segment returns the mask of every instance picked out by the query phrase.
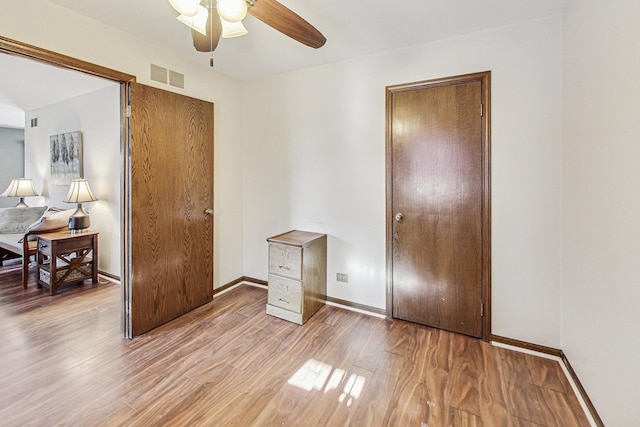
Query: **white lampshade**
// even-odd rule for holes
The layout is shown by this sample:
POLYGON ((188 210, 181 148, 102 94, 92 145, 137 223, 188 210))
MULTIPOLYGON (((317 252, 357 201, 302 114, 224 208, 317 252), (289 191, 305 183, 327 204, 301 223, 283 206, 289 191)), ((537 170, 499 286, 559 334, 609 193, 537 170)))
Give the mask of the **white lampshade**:
POLYGON ((39 195, 35 190, 33 183, 31 179, 20 178, 18 179, 12 179, 9 185, 5 191, 0 195, 6 197, 19 197, 20 200, 16 207, 28 207, 24 201, 24 197, 37 196, 39 195))
POLYGON ((40 196, 35 190, 32 179, 18 178, 20 179, 12 179, 7 189, 3 192, 1 196, 8 197, 21 197, 40 196))
POLYGON ((98 200, 92 192, 86 179, 73 179, 67 194, 63 201, 67 203, 79 203, 90 202, 98 200))
POLYGON ((221 18, 229 22, 238 22, 245 18, 248 9, 247 4, 245 0, 217 0, 217 10, 221 18))
POLYGON ((200 5, 200 0, 168 0, 172 7, 178 12, 182 15, 187 16, 194 16, 197 14, 199 5, 200 5))
POLYGON ((178 20, 193 29, 206 36, 206 27, 208 15, 208 10, 204 6, 198 5, 197 12, 194 16, 181 15, 177 17, 178 20))
POLYGON ((241 21, 235 22, 230 22, 225 20, 221 18, 222 28, 222 38, 229 38, 238 37, 247 34, 248 30, 244 26, 241 21))

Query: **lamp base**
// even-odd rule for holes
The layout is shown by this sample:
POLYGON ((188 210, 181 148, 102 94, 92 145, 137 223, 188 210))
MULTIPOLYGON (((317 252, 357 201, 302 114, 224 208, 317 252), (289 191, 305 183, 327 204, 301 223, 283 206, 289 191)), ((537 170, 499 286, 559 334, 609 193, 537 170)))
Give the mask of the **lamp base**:
POLYGON ((83 216, 73 216, 69 217, 68 228, 73 232, 79 232, 90 227, 90 217, 87 215, 83 216))
POLYGON ((20 197, 20 201, 19 202, 15 207, 21 208, 28 207, 28 206, 24 201, 24 197, 20 197))

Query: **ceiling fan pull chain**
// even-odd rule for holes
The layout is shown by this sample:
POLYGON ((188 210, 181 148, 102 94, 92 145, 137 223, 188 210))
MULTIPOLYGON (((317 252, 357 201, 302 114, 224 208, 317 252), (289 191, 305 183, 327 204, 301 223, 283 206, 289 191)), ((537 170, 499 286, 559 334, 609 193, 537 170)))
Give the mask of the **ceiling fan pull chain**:
MULTIPOLYGON (((209 61, 210 67, 214 67, 214 63, 213 50, 214 50, 213 43, 213 19, 209 19, 210 26, 209 31, 210 43, 210 47, 211 51, 209 61)), ((208 4, 209 8, 209 14, 213 13, 212 12, 213 6, 213 0, 210 0, 208 4)))

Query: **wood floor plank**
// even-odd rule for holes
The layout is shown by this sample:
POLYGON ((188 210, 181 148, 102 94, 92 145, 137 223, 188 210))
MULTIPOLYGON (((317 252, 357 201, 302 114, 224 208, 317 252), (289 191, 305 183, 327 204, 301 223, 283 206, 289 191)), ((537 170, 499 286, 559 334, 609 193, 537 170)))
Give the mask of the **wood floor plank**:
POLYGON ((508 385, 519 384, 533 384, 530 370, 527 361, 527 355, 522 353, 516 352, 506 349, 500 348, 498 350, 504 378, 508 385))
POLYGON ((0 267, 0 419, 1 426, 180 426, 184 425, 257 426, 283 425, 292 426, 502 426, 525 427, 548 426, 588 426, 588 422, 557 363, 494 347, 478 340, 401 321, 380 319, 325 305, 303 327, 265 314, 266 290, 243 285, 215 298, 213 302, 135 339, 123 340, 120 329, 120 287, 113 282, 69 287, 52 297, 32 283, 25 291, 21 286, 20 270, 10 265, 0 267))
POLYGON ((482 363, 480 383, 480 402, 481 418, 487 426, 496 426, 500 423, 511 418, 507 402, 507 388, 504 380, 505 376, 502 367, 502 359, 500 353, 496 352, 494 347, 485 344, 482 348, 482 363))
MULTIPOLYGON (((377 365, 380 359, 384 354, 385 349, 387 348, 386 341, 387 334, 390 326, 390 321, 378 319, 374 319, 375 321, 371 324, 371 328, 361 349, 358 357, 354 364, 359 367, 371 371, 375 371, 377 365)), ((371 322, 371 319, 366 320, 371 322)))
POLYGON ((347 333, 344 328, 339 328, 323 323, 317 324, 318 332, 312 339, 312 345, 308 347, 306 351, 298 352, 293 349, 288 350, 291 355, 286 368, 287 373, 293 373, 286 380, 276 385, 277 390, 275 394, 251 425, 282 425, 289 419, 297 414, 297 408, 301 401, 315 390, 322 389, 332 370, 331 360, 327 360, 326 353, 322 351, 327 348, 331 348, 331 352, 334 357, 340 358, 338 350, 344 350, 344 347, 335 348, 334 343, 347 333))
POLYGON ((348 370, 333 368, 322 389, 310 392, 304 400, 298 404, 295 414, 290 417, 285 425, 294 425, 301 420, 314 420, 318 425, 327 426, 344 426, 352 424, 352 419, 355 413, 354 409, 360 401, 364 388, 368 387, 371 380, 372 372, 353 366, 348 370))
POLYGON ((177 379, 160 377, 159 381, 155 381, 148 386, 152 387, 146 390, 154 393, 143 393, 139 395, 129 403, 125 396, 125 404, 136 410, 135 414, 127 420, 127 424, 140 425, 152 425, 165 424, 168 415, 176 408, 182 408, 186 400, 192 396, 196 391, 200 390, 203 386, 187 378, 181 378, 177 379))
POLYGON ((549 417, 547 417, 547 407, 543 400, 541 388, 528 383, 516 385, 512 383, 509 393, 510 411, 513 416, 542 425, 548 425, 549 417))
POLYGON ((386 425, 420 425, 432 419, 430 400, 425 382, 415 380, 428 374, 429 348, 431 348, 431 338, 434 330, 430 328, 414 326, 411 339, 415 344, 415 349, 404 356, 405 363, 399 375, 393 395, 389 402, 385 421, 386 425))
POLYGON ((450 338, 452 342, 450 383, 449 385, 450 405, 460 411, 478 416, 481 416, 480 397, 480 377, 483 373, 482 358, 482 352, 481 347, 486 344, 478 340, 470 340, 460 335, 452 334, 450 338))
POLYGON ((369 317, 362 315, 343 316, 346 311, 325 306, 316 320, 331 326, 329 338, 313 354, 313 358, 307 360, 301 368, 289 379, 287 387, 296 387, 306 389, 305 398, 296 404, 295 411, 285 420, 285 425, 293 423, 298 419, 314 419, 321 425, 346 425, 350 420, 352 414, 351 407, 355 407, 363 388, 370 381, 371 373, 355 366, 354 362, 358 357, 362 345, 365 341, 370 324, 364 321, 369 317))
POLYGON ((525 355, 525 359, 531 375, 532 383, 538 386, 564 393, 570 390, 570 385, 563 373, 558 361, 547 359, 530 355, 525 355))
POLYGON ((449 426, 454 427, 483 427, 483 423, 481 419, 477 416, 464 411, 457 408, 451 408, 449 415, 449 426))
POLYGON ((509 426, 510 424, 514 427, 546 427, 539 424, 526 420, 516 417, 511 417, 509 426))
POLYGON ((390 352, 384 351, 377 368, 373 374, 369 383, 364 386, 362 394, 354 413, 353 418, 353 425, 370 426, 382 426, 387 425, 388 419, 387 411, 392 405, 389 403, 393 398, 397 383, 406 362, 405 356, 390 352))
MULTIPOLYGON (((228 424, 249 425, 268 407, 268 411, 273 411, 280 403, 281 396, 277 397, 279 392, 299 367, 310 358, 316 348, 329 337, 332 330, 331 326, 320 324, 317 329, 297 327, 282 340, 276 341, 277 349, 272 357, 263 357, 264 364, 254 369, 245 371, 238 375, 231 381, 221 385, 219 392, 225 396, 225 404, 236 409, 231 413, 223 408, 211 408, 206 418, 222 425, 228 424)), ((283 328, 290 328, 290 323, 282 320, 278 320, 283 328)), ((269 412, 261 417, 273 414, 269 412)), ((257 350, 263 351, 264 347, 257 350)))
POLYGON ((431 340, 427 352, 428 359, 426 368, 422 374, 421 380, 425 383, 427 397, 427 402, 429 406, 427 425, 444 425, 447 419, 450 405, 450 388, 448 387, 451 368, 451 333, 446 331, 438 330, 433 330, 431 340))
POLYGON ((549 389, 542 388, 541 391, 542 397, 547 409, 546 414, 546 425, 551 426, 556 426, 560 427, 568 425, 586 425, 588 422, 582 411, 578 411, 578 415, 573 409, 569 401, 564 393, 549 389))
POLYGON ((415 334, 416 325, 408 322, 391 322, 388 326, 385 343, 385 351, 404 356, 411 355, 415 350, 417 344, 415 334))

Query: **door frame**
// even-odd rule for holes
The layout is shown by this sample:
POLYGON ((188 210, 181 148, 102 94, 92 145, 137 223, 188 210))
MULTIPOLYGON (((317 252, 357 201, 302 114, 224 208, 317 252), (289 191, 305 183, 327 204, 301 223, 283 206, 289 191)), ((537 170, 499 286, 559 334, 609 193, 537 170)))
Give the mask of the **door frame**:
POLYGON ((126 172, 129 168, 128 149, 130 142, 129 122, 127 111, 127 95, 130 84, 136 81, 135 76, 78 59, 14 40, 0 36, 0 52, 37 61, 61 68, 80 72, 115 82, 120 84, 120 106, 121 140, 120 145, 121 161, 120 165, 121 183, 121 226, 123 231, 120 242, 121 246, 121 325, 123 336, 127 335, 126 323, 130 283, 130 244, 129 240, 130 196, 129 178, 126 172))
POLYGON ((482 340, 488 342, 491 338, 491 190, 491 97, 490 83, 491 71, 481 72, 395 85, 386 87, 386 134, 385 151, 386 173, 385 181, 386 187, 386 318, 393 319, 393 181, 392 118, 393 94, 416 90, 479 81, 481 86, 482 112, 482 168, 483 178, 482 201, 482 291, 481 291, 484 310, 482 322, 482 340))

